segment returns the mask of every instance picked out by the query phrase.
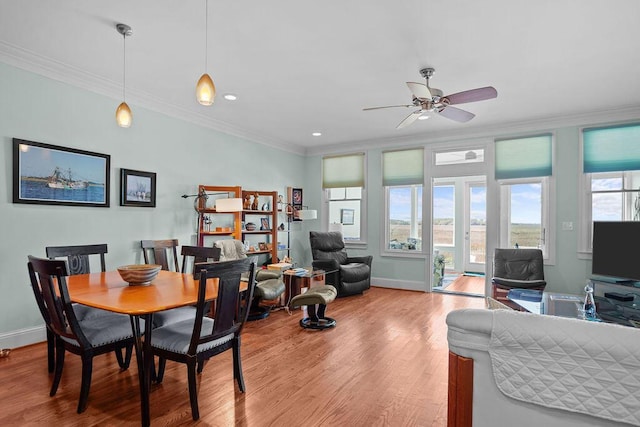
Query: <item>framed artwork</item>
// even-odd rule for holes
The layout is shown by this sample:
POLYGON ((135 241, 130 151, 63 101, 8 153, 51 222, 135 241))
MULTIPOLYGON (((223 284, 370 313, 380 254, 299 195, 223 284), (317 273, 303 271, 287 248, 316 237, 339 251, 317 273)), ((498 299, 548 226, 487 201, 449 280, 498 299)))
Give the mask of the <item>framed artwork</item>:
POLYGON ((110 207, 110 156, 103 154, 13 138, 13 203, 77 206, 110 207))
POLYGON ((301 209, 302 207, 303 202, 302 191, 304 191, 300 188, 293 188, 292 191, 292 200, 291 204, 293 205, 294 209, 296 208, 301 209))
POLYGON ((346 225, 353 225, 354 223, 354 216, 355 210, 353 209, 341 209, 341 224, 346 225))
POLYGON ((122 206, 152 207, 156 207, 156 173, 125 169, 121 169, 120 204, 122 206))
POLYGON ((261 223, 261 225, 260 229, 263 230, 270 230, 269 220, 270 219, 265 217, 260 219, 261 223))

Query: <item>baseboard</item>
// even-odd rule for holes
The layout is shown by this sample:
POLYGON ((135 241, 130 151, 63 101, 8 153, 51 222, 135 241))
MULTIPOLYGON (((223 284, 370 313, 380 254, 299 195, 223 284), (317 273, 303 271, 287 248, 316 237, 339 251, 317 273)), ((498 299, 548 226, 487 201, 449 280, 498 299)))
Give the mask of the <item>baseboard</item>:
POLYGON ((372 286, 378 287, 395 289, 404 290, 409 290, 426 292, 428 291, 426 282, 413 281, 399 280, 394 279, 378 278, 372 277, 371 280, 372 286))
POLYGON ((7 348, 12 349, 46 341, 46 330, 44 326, 38 326, 31 328, 23 329, 0 334, 0 348, 7 348))

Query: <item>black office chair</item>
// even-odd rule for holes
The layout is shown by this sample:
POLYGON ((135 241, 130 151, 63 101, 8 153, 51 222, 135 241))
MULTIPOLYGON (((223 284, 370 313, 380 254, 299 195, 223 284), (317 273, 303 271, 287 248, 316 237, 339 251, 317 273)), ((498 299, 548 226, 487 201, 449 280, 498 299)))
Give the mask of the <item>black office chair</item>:
POLYGON ((241 361, 241 334, 243 326, 247 319, 255 285, 253 278, 255 266, 248 257, 240 260, 198 265, 199 284, 196 316, 191 319, 154 329, 151 343, 154 356, 159 356, 159 367, 156 381, 162 383, 167 359, 187 365, 188 385, 193 420, 199 419, 196 368, 206 360, 227 350, 233 349, 233 378, 237 381, 240 392, 245 392, 241 361), (219 278, 218 293, 215 303, 215 319, 204 317, 205 307, 205 297, 208 278, 219 278), (248 290, 240 293, 241 276, 246 274, 248 279, 248 290))
POLYGON ((492 281, 492 297, 496 300, 513 308, 518 309, 517 305, 510 302, 507 297, 509 290, 518 288, 543 291, 545 287, 543 254, 540 249, 510 249, 496 248, 494 255, 494 265, 492 281))
POLYGON ((55 334, 56 356, 54 377, 50 392, 50 397, 56 394, 62 375, 66 350, 82 358, 82 373, 81 388, 77 412, 82 413, 86 409, 91 382, 93 356, 115 351, 120 369, 128 369, 129 361, 121 355, 123 348, 130 355, 134 340, 129 316, 113 313, 86 320, 78 320, 73 305, 70 300, 65 278, 68 274, 65 261, 44 259, 29 256, 28 269, 33 292, 47 328, 55 334))
POLYGON ((310 231, 310 243, 313 259, 312 264, 314 268, 326 271, 326 283, 334 286, 338 293, 338 297, 359 294, 370 288, 370 283, 372 256, 353 257, 349 257, 346 251, 342 235, 340 232, 326 232, 310 231))

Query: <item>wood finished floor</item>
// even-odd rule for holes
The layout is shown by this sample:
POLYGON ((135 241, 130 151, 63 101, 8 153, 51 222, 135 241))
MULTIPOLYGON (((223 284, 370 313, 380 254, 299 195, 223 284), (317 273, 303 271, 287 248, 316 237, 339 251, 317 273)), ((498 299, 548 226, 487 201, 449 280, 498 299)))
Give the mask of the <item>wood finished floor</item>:
POLYGON ((485 286, 485 277, 470 276, 466 276, 462 275, 457 278, 450 284, 446 287, 445 291, 455 292, 459 292, 477 294, 483 295, 485 292, 484 288, 485 286))
MULTIPOLYGON (((243 334, 242 360, 247 393, 239 393, 232 378, 231 352, 212 358, 200 377, 199 389, 200 421, 191 420, 185 366, 169 362, 162 385, 153 385, 150 398, 152 425, 161 426, 197 425, 216 426, 446 426, 448 356, 445 317, 449 311, 460 308, 484 306, 484 299, 452 295, 393 290, 374 287, 363 295, 338 299, 328 306, 327 314, 337 320, 337 328, 323 331, 307 331, 299 327, 300 310, 291 315, 283 311, 275 312, 267 319, 248 323, 243 334)), ((128 371, 119 372, 113 353, 95 357, 88 409, 82 414, 75 414, 80 385, 80 357, 68 354, 60 387, 56 396, 48 396, 52 377, 46 370, 46 349, 43 343, 13 350, 9 357, 0 359, 0 425, 115 426, 140 424, 139 392, 135 359, 128 371)))

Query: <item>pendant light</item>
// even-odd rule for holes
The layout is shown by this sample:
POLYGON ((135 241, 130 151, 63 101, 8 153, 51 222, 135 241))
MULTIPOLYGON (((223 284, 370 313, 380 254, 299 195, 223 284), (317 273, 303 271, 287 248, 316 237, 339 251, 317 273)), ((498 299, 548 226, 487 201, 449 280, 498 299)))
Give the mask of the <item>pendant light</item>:
POLYGON ((205 0, 205 72, 198 81, 196 88, 196 98, 199 103, 206 106, 213 105, 216 92, 215 86, 211 77, 207 74, 208 34, 208 0, 205 0))
POLYGON ((125 100, 126 72, 126 37, 132 35, 132 30, 130 26, 121 23, 116 25, 117 32, 123 35, 123 102, 118 107, 116 111, 116 121, 119 126, 125 128, 130 128, 132 121, 132 114, 130 109, 125 100))

